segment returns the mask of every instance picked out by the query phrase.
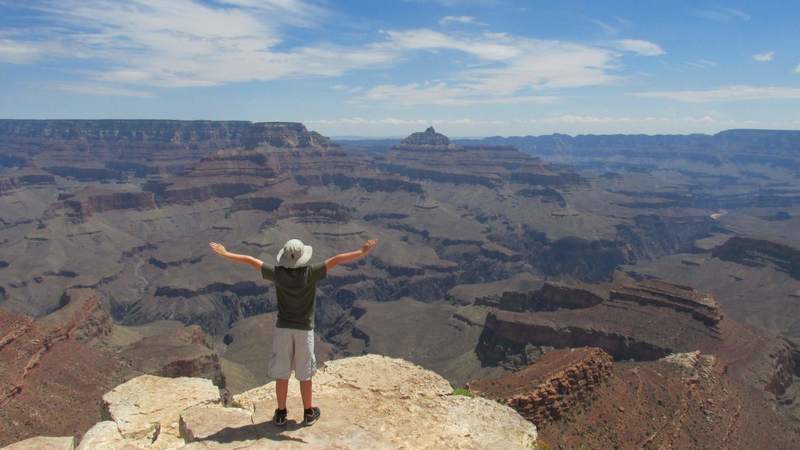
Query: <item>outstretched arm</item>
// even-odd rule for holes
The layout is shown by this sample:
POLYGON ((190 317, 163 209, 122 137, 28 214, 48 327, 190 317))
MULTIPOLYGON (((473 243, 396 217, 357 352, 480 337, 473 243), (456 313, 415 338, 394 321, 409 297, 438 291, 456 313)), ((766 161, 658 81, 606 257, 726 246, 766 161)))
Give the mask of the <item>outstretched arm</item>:
POLYGON ((209 244, 213 251, 223 257, 232 261, 241 263, 249 265, 256 269, 260 270, 263 263, 260 259, 247 255, 232 253, 227 251, 224 246, 218 243, 212 242, 209 244))
POLYGON ((350 262, 360 258, 364 256, 376 246, 378 242, 377 239, 372 239, 365 242, 359 250, 346 253, 339 254, 326 260, 325 263, 326 272, 338 265, 350 262))

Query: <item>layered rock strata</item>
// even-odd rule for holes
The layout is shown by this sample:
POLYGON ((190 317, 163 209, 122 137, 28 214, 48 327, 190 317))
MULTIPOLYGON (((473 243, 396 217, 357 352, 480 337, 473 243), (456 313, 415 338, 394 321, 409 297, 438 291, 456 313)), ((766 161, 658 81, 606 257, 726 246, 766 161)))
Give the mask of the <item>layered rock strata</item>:
POLYGON ((496 379, 483 379, 470 382, 467 387, 474 394, 499 401, 513 408, 530 421, 538 425, 550 420, 557 420, 579 405, 589 402, 593 391, 612 374, 612 357, 598 348, 585 347, 566 350, 556 350, 545 353, 537 362, 521 370, 496 379))

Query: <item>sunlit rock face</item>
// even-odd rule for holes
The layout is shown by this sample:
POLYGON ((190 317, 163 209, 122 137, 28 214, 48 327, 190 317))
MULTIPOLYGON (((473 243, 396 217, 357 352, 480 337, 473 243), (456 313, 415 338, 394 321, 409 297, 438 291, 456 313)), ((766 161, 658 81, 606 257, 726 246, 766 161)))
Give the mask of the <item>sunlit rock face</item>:
MULTIPOLYGON (((85 434, 78 448, 200 449, 209 447, 222 449, 263 448, 278 444, 283 448, 493 448, 526 449, 536 447, 537 428, 510 408, 490 400, 454 395, 452 386, 438 375, 406 361, 374 355, 329 361, 314 377, 314 404, 321 408, 322 416, 314 426, 301 427, 302 411, 297 382, 289 383, 289 424, 281 429, 271 424, 275 403, 273 383, 236 395, 231 406, 224 406, 218 390, 210 381, 196 378, 164 378, 146 375, 135 378, 115 388, 103 396, 103 407, 106 420, 98 423, 85 434)), ((37 447, 17 446, 25 449, 37 447)))

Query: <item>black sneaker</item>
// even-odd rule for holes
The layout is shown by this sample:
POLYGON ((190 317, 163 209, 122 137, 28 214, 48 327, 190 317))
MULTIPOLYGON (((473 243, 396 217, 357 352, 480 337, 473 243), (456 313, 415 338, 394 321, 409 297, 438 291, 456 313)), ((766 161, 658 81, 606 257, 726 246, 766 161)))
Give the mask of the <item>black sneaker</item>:
POLYGON ((320 409, 317 407, 313 407, 305 410, 304 419, 303 424, 307 426, 312 425, 319 419, 320 415, 320 409))
POLYGON ((275 412, 273 419, 274 424, 278 426, 285 426, 287 423, 287 411, 286 409, 280 410, 282 409, 276 409, 275 412))

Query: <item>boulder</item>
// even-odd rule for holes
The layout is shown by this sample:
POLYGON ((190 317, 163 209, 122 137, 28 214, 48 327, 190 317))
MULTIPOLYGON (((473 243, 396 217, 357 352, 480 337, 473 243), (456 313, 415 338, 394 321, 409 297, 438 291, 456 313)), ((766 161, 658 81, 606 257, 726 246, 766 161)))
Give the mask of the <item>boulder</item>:
POLYGON ((127 440, 121 435, 116 423, 112 421, 104 421, 96 424, 88 431, 85 433, 77 450, 89 450, 93 449, 116 450, 141 450, 142 448, 127 440))
POLYGON ((10 445, 3 448, 5 450, 71 450, 75 449, 76 440, 73 436, 61 437, 55 437, 37 436, 10 445))
POLYGON ((133 379, 117 387, 103 396, 104 413, 116 423, 123 437, 130 439, 142 439, 152 434, 153 424, 157 424, 161 433, 178 435, 178 423, 181 412, 195 405, 221 403, 219 389, 213 385, 211 380, 198 378, 167 378, 149 375, 144 375, 133 379))

